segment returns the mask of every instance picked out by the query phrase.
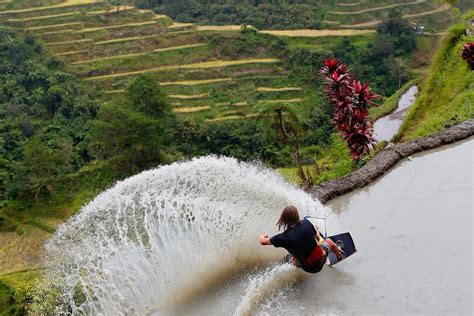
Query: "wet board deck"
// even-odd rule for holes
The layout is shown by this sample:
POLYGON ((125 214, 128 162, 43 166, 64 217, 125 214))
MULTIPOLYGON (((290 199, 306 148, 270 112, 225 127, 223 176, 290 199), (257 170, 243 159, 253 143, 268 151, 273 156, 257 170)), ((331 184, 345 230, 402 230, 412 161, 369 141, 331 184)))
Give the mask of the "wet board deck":
POLYGON ((337 234, 339 235, 330 236, 328 237, 332 240, 344 251, 343 256, 341 260, 338 260, 333 252, 329 252, 327 263, 330 266, 337 264, 337 263, 342 261, 353 254, 358 251, 357 250, 355 244, 352 237, 349 232, 345 232, 347 233, 337 234))

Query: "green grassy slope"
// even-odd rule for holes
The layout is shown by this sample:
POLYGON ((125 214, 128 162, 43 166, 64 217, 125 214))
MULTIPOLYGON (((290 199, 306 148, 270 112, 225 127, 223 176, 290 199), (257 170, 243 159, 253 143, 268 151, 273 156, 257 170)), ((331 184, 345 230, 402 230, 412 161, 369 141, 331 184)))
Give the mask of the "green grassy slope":
MULTIPOLYGON (((474 41, 474 36, 466 36, 466 23, 461 23, 449 29, 448 33, 444 36, 425 80, 421 86, 420 92, 415 103, 408 113, 407 117, 395 139, 403 141, 422 137, 474 117, 474 71, 470 70, 466 62, 460 58, 461 49, 465 43, 474 41)), ((471 19, 474 15, 470 13, 471 19)))

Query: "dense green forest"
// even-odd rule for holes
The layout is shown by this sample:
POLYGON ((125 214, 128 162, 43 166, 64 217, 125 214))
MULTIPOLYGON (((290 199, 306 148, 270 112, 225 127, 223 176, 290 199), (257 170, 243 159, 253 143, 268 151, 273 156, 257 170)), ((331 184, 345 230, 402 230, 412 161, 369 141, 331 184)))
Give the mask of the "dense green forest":
POLYGON ((54 194, 53 182, 65 174, 77 171, 91 160, 88 150, 88 136, 91 120, 95 117, 98 107, 93 90, 87 88, 74 76, 62 71, 60 62, 49 54, 45 48, 34 37, 13 32, 6 29, 0 29, 0 87, 1 91, 0 98, 0 198, 5 199, 20 198, 30 194, 38 198, 42 193, 54 194))

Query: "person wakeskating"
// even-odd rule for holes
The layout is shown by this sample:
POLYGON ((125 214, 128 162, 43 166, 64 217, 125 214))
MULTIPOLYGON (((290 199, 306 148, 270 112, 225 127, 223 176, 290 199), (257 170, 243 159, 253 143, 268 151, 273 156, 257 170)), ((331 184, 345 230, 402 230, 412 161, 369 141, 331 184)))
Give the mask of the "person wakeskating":
POLYGON ((266 233, 260 234, 260 245, 272 245, 276 247, 283 247, 290 253, 285 257, 285 261, 291 263, 309 273, 316 273, 320 271, 326 262, 327 257, 330 251, 334 252, 337 258, 341 260, 342 256, 342 252, 330 238, 324 239, 319 232, 317 227, 307 219, 300 220, 298 209, 293 206, 286 206, 277 222, 278 230, 285 229, 282 233, 276 235, 270 238, 266 233))

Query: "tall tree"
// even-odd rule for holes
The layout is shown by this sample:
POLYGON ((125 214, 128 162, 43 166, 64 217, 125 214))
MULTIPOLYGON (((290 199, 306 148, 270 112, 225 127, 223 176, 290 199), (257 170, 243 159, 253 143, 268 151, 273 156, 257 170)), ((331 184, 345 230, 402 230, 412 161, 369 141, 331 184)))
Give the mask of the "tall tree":
POLYGON ((99 112, 97 119, 93 122, 91 150, 95 158, 108 159, 117 158, 121 162, 125 161, 130 172, 135 172, 152 165, 161 162, 162 148, 167 137, 167 130, 172 122, 172 116, 171 107, 166 96, 161 90, 157 82, 150 76, 143 75, 134 79, 126 89, 124 98, 113 103, 104 105, 99 112))
POLYGON ((378 25, 377 30, 379 37, 386 36, 391 42, 396 51, 395 50, 395 55, 406 53, 413 51, 416 47, 416 36, 415 32, 409 24, 407 20, 403 18, 403 12, 397 9, 392 9, 389 13, 388 17, 382 22, 378 25))
POLYGON ((141 75, 133 80, 131 84, 127 88, 125 93, 127 102, 132 109, 143 113, 152 117, 165 119, 169 118, 171 111, 171 107, 169 102, 165 93, 163 93, 159 85, 154 78, 148 75, 141 75))
POLYGON ((97 118, 93 123, 92 132, 91 130, 92 140, 90 146, 90 151, 96 158, 103 159, 118 159, 118 168, 126 162, 126 171, 133 173, 154 163, 160 163, 160 145, 162 144, 163 136, 162 128, 157 120, 149 117, 142 113, 130 110, 122 105, 114 104, 106 104, 100 110, 97 118))
POLYGON ((46 146, 39 138, 33 138, 24 146, 24 164, 28 171, 28 180, 27 187, 31 193, 33 193, 36 199, 44 192, 54 195, 54 184, 57 177, 65 171, 67 164, 67 157, 58 151, 54 151, 46 146))
POLYGON ((298 169, 298 175, 302 181, 303 187, 307 188, 311 186, 313 182, 310 173, 306 173, 303 168, 301 160, 300 149, 301 127, 300 128, 301 120, 300 116, 301 110, 297 103, 275 102, 263 102, 256 105, 255 108, 258 113, 258 118, 265 118, 269 119, 271 125, 278 133, 280 141, 285 145, 289 145, 292 151, 293 159, 298 169))

